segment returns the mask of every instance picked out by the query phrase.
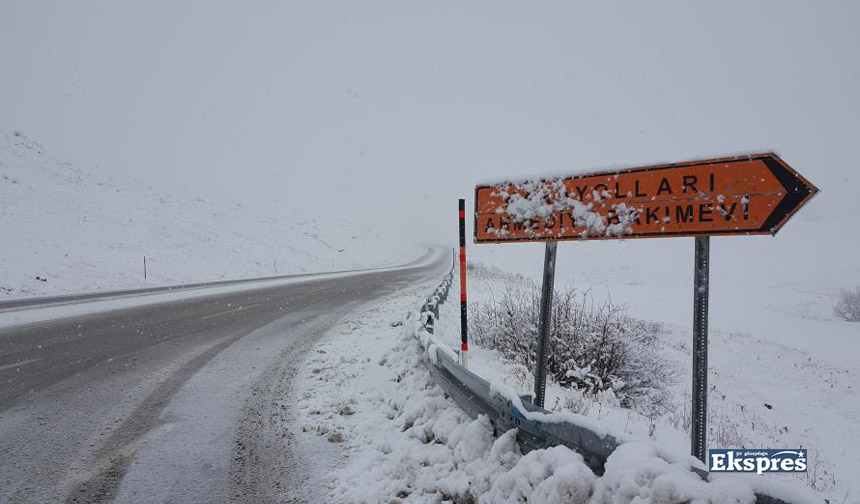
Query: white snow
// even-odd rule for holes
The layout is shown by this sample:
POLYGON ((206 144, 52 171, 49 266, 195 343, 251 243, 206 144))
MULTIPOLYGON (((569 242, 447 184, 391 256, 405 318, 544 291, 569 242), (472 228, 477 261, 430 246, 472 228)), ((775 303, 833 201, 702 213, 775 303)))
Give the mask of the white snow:
MULTIPOLYGON (((439 338, 415 331, 413 310, 434 287, 427 285, 387 299, 382 304, 353 315, 325 338, 300 371, 287 403, 295 404, 296 444, 290 448, 308 456, 307 474, 301 475, 309 500, 356 503, 433 503, 470 501, 479 503, 538 502, 543 503, 688 502, 752 502, 757 483, 725 477, 706 483, 689 470, 691 459, 673 445, 656 444, 645 435, 626 444, 609 459, 604 476, 596 477, 576 453, 563 446, 522 454, 515 440, 515 430, 494 439, 488 418, 470 419, 433 383, 426 367, 432 354, 439 349, 452 350, 442 341, 453 333, 443 330, 439 338)), ((516 383, 511 368, 492 352, 473 346, 470 355, 471 369, 495 382, 498 390, 505 389, 504 381, 516 383)), ((456 303, 443 303, 443 315, 436 328, 453 326, 451 314, 456 303)), ((804 492, 796 488, 780 488, 783 495, 804 503, 804 492)), ((609 429, 619 427, 606 419, 614 416, 609 413, 599 420, 609 429)), ((638 426, 624 426, 630 439, 636 438, 638 426)), ((571 419, 571 413, 559 413, 559 418, 571 419)), ((551 386, 550 398, 560 394, 551 386)), ((579 417, 596 424, 597 420, 579 417)))
POLYGON ((152 187, 130 180, 115 179, 108 171, 94 167, 81 167, 56 159, 44 146, 17 132, 0 135, 0 299, 110 289, 165 285, 204 281, 345 270, 402 264, 422 254, 418 248, 377 234, 360 223, 328 215, 303 215, 292 208, 273 208, 271 212, 256 211, 238 204, 205 199, 199 194, 152 187), (146 256, 147 276, 144 280, 143 257, 146 256))
MULTIPOLYGON (((858 495, 852 481, 860 468, 857 446, 860 405, 856 380, 860 367, 844 352, 857 344, 851 323, 833 320, 825 311, 830 306, 819 302, 819 316, 782 320, 770 317, 780 331, 772 338, 764 337, 769 332, 728 331, 718 326, 710 330, 709 448, 759 447, 768 448, 809 448, 811 461, 809 473, 795 477, 766 475, 757 480, 735 475, 721 475, 735 483, 740 479, 755 489, 776 489, 801 501, 816 498, 798 488, 805 485, 833 502, 857 502, 858 495), (817 351, 811 345, 797 346, 814 326, 819 334, 817 351)), ((550 410, 569 416, 571 411, 598 423, 604 430, 625 441, 646 441, 658 444, 663 459, 680 460, 689 452, 689 430, 692 332, 690 327, 666 315, 662 321, 668 321, 662 352, 669 357, 681 378, 672 388, 676 408, 663 418, 652 419, 618 406, 614 397, 589 397, 548 382, 546 402, 550 410)), ((484 349, 471 342, 469 369, 490 380, 514 390, 506 394, 511 400, 532 390, 534 380, 528 370, 507 361, 497 352, 484 349)), ((631 313, 657 321, 670 310, 649 310, 661 301, 655 293, 664 292, 672 284, 612 285, 613 302, 628 302, 631 313)), ((483 266, 469 272, 469 299, 475 301, 498 297, 509 282, 528 281, 483 266)), ((453 346, 459 341, 459 307, 445 304, 436 327, 436 338, 453 346)), ((578 282, 575 287, 592 290, 597 295, 607 295, 606 285, 578 282)), ((793 298, 784 294, 757 297, 765 303, 780 303, 793 298)), ((693 291, 691 277, 685 293, 693 291)))
MULTIPOLYGON (((701 161, 701 157, 669 161, 658 161, 647 163, 640 163, 633 165, 618 165, 610 167, 561 169, 549 171, 541 171, 529 170, 529 183, 570 178, 585 178, 600 175, 613 176, 617 178, 619 173, 635 168, 676 164, 682 164, 686 162, 701 161)), ((485 178, 480 181, 478 185, 483 186, 499 186, 518 185, 524 182, 520 179, 501 178, 495 179, 489 179, 485 178)), ((730 155, 721 155, 720 158, 751 158, 763 152, 737 152, 730 155)))
MULTIPOLYGON (((499 185, 494 195, 499 195, 505 203, 501 213, 506 213, 517 223, 527 223, 526 229, 529 234, 540 235, 542 231, 539 221, 550 221, 560 212, 567 212, 577 228, 583 228, 579 235, 585 237, 593 235, 619 236, 631 233, 633 221, 637 218, 637 209, 629 208, 623 203, 610 205, 607 209, 607 213, 602 213, 594 208, 594 203, 612 197, 611 193, 605 190, 601 192, 594 190, 590 202, 586 203, 576 195, 569 194, 563 181, 529 180, 521 183, 499 185), (610 224, 609 209, 618 217, 618 223, 610 224)), ((500 235, 508 234, 508 230, 502 227, 488 231, 500 235)))

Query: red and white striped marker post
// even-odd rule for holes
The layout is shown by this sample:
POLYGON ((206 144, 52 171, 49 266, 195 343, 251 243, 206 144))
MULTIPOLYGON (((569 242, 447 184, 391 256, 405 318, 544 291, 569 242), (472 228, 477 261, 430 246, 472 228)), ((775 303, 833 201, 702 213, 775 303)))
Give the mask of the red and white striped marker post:
POLYGON ((465 199, 459 199, 459 228, 460 250, 460 283, 461 305, 461 349, 460 356, 461 363, 464 367, 468 367, 468 348, 467 325, 467 301, 466 278, 466 263, 465 240, 465 199))

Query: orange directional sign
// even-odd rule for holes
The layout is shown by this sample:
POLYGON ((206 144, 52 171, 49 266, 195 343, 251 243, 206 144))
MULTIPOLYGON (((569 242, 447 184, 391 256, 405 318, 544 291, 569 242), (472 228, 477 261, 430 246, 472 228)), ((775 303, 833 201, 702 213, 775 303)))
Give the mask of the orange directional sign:
POLYGON ((751 234, 775 234, 792 215, 819 191, 772 152, 750 155, 634 168, 520 182, 477 186, 475 205, 475 242, 539 241, 751 234))

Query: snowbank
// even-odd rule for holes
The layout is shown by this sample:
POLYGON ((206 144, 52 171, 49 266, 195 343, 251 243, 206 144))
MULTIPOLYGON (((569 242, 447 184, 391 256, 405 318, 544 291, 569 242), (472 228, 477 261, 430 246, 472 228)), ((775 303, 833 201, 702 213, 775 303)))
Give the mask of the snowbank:
MULTIPOLYGON (((432 381, 427 367, 428 355, 415 335, 417 325, 410 313, 434 286, 429 285, 396 294, 378 305, 356 313, 328 335, 299 372, 288 404, 295 404, 295 442, 292 446, 307 461, 306 474, 296 476, 310 489, 302 496, 305 500, 351 503, 523 503, 675 503, 680 502, 753 503, 753 486, 734 479, 706 483, 689 470, 689 463, 668 461, 653 443, 627 443, 608 460, 604 476, 596 477, 578 454, 563 446, 522 454, 516 440, 516 429, 495 438, 488 418, 469 419, 432 381)), ((489 366, 478 348, 469 358, 478 360, 476 367, 489 366)), ((441 349, 446 343, 425 333, 423 339, 441 349)))

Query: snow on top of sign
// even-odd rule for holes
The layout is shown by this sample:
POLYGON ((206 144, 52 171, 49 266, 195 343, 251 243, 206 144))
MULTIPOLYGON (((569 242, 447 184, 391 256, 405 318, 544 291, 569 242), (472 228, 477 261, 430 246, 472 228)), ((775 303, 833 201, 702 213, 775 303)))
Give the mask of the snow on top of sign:
POLYGON ((560 180, 572 178, 583 178, 591 176, 603 175, 612 176, 634 166, 629 167, 597 168, 582 169, 537 173, 533 173, 517 179, 508 178, 492 179, 487 179, 477 184, 478 187, 492 187, 497 186, 520 185, 529 182, 542 182, 560 180))
POLYGON ((742 151, 732 154, 723 155, 712 158, 699 157, 673 161, 660 161, 643 164, 626 164, 600 168, 567 169, 563 170, 542 172, 535 172, 516 179, 507 178, 495 179, 486 179, 478 183, 477 187, 516 185, 521 184, 525 181, 551 181, 559 179, 576 178, 583 178, 591 176, 617 174, 631 169, 655 166, 666 166, 676 164, 682 164, 710 159, 728 160, 739 159, 752 159, 766 155, 780 156, 773 150, 763 150, 761 151, 742 151))
MULTIPOLYGON (((494 194, 506 202, 506 212, 499 207, 496 213, 505 213, 520 223, 531 223, 537 226, 528 230, 533 233, 540 229, 536 222, 552 218, 559 212, 568 212, 577 227, 585 228, 581 233, 583 237, 594 235, 619 236, 632 233, 632 225, 638 215, 638 210, 623 203, 611 204, 610 207, 616 218, 616 222, 609 224, 609 216, 594 210, 594 203, 610 199, 615 196, 609 189, 593 190, 591 195, 593 201, 585 203, 575 195, 569 194, 566 186, 562 180, 549 181, 545 180, 531 180, 516 184, 505 184, 497 186, 498 190, 494 194)), ((501 227, 490 231, 500 235, 506 234, 508 230, 501 227)))

